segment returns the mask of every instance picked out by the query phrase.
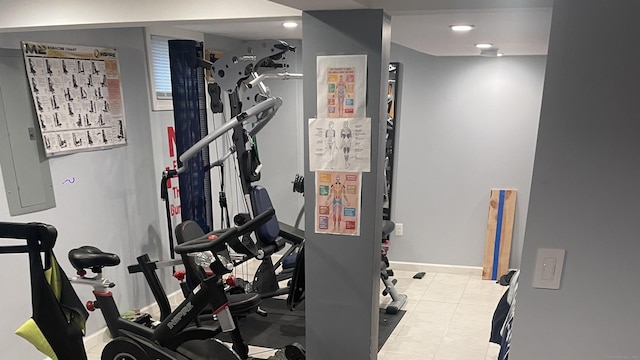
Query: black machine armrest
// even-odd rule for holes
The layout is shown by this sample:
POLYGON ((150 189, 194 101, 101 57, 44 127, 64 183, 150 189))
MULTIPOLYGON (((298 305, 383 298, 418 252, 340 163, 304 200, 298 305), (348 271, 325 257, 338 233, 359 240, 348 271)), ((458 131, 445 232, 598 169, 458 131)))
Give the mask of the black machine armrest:
POLYGON ((292 242, 295 246, 301 244, 305 239, 305 234, 304 230, 299 229, 284 223, 280 222, 279 223, 280 230, 279 235, 287 241, 292 242))
POLYGON ((261 246, 260 249, 263 253, 262 257, 266 257, 271 255, 279 251, 285 247, 286 242, 284 238, 280 237, 279 237, 277 238, 276 238, 273 244, 265 245, 261 246))

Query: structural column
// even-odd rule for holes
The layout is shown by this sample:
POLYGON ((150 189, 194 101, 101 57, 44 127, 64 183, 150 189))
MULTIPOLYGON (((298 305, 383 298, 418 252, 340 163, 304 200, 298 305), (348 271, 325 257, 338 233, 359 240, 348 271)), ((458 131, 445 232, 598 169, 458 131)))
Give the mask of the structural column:
POLYGON ((345 11, 312 11, 303 13, 303 41, 305 152, 305 210, 306 246, 305 250, 306 282, 306 340, 307 358, 311 360, 342 359, 376 359, 378 349, 381 231, 384 184, 383 176, 384 142, 386 127, 386 105, 390 41, 390 18, 380 10, 349 10, 345 11), (346 236, 315 233, 316 188, 315 183, 315 173, 309 170, 309 144, 308 119, 317 117, 317 76, 316 57, 330 55, 367 55, 366 116, 371 118, 371 157, 370 172, 362 172, 360 231, 358 236, 346 236))

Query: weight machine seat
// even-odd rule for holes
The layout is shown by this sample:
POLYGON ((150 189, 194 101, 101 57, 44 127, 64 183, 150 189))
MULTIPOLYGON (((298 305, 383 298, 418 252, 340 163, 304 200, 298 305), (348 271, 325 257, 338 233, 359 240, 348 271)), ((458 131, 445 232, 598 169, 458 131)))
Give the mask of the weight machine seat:
POLYGON ((115 266, 120 264, 120 259, 117 254, 103 252, 102 250, 92 246, 84 246, 71 250, 68 254, 69 260, 75 269, 80 270, 115 266))
POLYGON ((285 269, 293 269, 295 266, 297 258, 298 253, 296 253, 294 252, 287 256, 282 260, 282 268, 285 269))

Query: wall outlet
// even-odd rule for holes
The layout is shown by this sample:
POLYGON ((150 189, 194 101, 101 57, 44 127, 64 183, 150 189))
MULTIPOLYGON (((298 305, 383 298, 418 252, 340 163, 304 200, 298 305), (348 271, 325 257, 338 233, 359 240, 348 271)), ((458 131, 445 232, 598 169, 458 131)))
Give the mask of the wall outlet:
POLYGON ((403 224, 401 223, 396 223, 395 226, 395 235, 398 236, 403 236, 403 224))

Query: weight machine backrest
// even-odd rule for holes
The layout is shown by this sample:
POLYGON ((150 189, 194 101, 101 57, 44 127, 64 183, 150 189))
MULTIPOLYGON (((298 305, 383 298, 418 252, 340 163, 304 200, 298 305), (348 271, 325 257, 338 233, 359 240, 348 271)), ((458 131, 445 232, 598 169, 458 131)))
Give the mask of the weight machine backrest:
MULTIPOLYGON (((261 243, 265 245, 274 245, 278 239, 280 231, 279 223, 275 214, 271 219, 256 230, 256 235, 261 243)), ((263 186, 256 185, 251 188, 251 194, 250 194, 253 210, 255 214, 259 214, 273 207, 270 197, 267 191, 263 186)))

